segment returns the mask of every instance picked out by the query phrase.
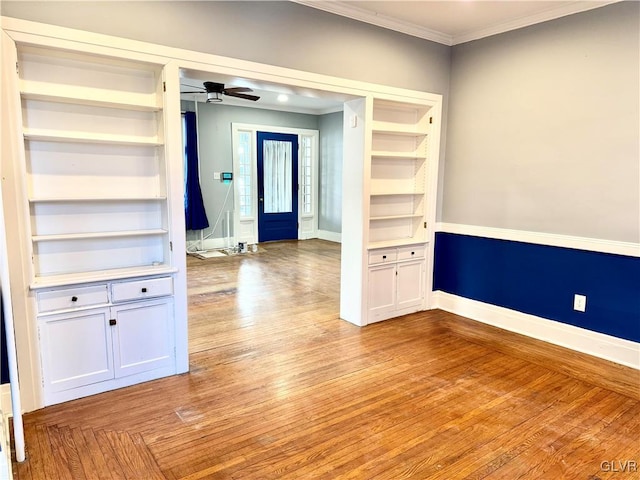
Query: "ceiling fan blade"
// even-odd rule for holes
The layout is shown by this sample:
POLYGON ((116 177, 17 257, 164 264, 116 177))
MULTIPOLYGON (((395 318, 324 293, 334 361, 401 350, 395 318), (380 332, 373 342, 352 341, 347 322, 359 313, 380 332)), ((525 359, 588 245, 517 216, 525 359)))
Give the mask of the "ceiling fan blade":
POLYGON ((250 92, 254 91, 250 88, 246 87, 232 87, 228 88, 224 88, 223 93, 227 94, 234 93, 250 92))
POLYGON ((240 93, 229 92, 225 92, 226 95, 230 96, 244 99, 248 100, 255 101, 259 100, 261 98, 259 96, 251 95, 240 93))

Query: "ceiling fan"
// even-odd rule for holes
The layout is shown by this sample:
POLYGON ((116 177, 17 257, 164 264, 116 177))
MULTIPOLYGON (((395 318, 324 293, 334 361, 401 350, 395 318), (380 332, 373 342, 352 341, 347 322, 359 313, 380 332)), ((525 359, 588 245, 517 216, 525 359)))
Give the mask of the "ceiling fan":
POLYGON ((188 87, 201 89, 197 91, 184 91, 179 93, 194 94, 207 94, 207 98, 206 103, 219 102, 223 101, 222 95, 240 98, 253 101, 257 101, 260 97, 255 95, 250 95, 245 92, 252 92, 252 89, 245 87, 233 87, 225 88, 224 84, 220 83, 206 81, 203 83, 204 87, 197 87, 189 85, 184 85, 188 87))

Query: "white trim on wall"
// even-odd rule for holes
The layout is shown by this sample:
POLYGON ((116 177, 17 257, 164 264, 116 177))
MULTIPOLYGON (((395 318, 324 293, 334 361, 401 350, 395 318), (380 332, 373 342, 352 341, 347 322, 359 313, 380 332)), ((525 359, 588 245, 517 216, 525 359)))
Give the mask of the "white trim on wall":
POLYGON ((341 243, 341 233, 324 230, 318 230, 317 233, 317 238, 324 240, 330 241, 332 242, 341 243))
POLYGON ((640 243, 635 243, 573 236, 567 235, 525 231, 470 225, 447 223, 436 223, 436 231, 441 232, 503 240, 522 242, 550 246, 629 256, 640 257, 640 243))
POLYGON ((640 343, 634 342, 528 314, 435 290, 432 298, 434 307, 490 325, 503 329, 587 354, 640 370, 640 343))

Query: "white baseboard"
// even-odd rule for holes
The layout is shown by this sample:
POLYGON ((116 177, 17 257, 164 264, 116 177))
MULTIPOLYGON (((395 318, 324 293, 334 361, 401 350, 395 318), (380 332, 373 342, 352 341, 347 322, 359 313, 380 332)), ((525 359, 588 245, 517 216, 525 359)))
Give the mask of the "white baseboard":
POLYGON ((324 230, 318 230, 317 233, 317 238, 338 243, 341 243, 341 233, 337 232, 333 232, 324 230))
MULTIPOLYGON (((201 245, 200 240, 192 240, 186 242, 187 247, 187 251, 191 252, 201 250, 201 246, 203 250, 213 250, 222 249, 227 247, 227 238, 208 238, 210 239, 205 239, 203 245, 201 245)), ((231 246, 234 246, 235 244, 233 239, 231 239, 231 246)))
MULTIPOLYGON (((227 248, 227 238, 210 238, 204 240, 203 246, 203 250, 215 250, 227 248)), ((323 230, 318 230, 316 235, 308 238, 317 238, 338 243, 341 243, 341 233, 334 232, 323 230)), ((192 252, 200 250, 201 247, 200 240, 190 240, 186 242, 187 246, 187 251, 192 252)), ((231 239, 231 246, 236 245, 234 239, 231 239)))
POLYGON ((434 291, 431 306, 462 316, 510 331, 548 342, 557 345, 640 370, 640 343, 638 343, 550 320, 501 307, 439 291, 434 291))

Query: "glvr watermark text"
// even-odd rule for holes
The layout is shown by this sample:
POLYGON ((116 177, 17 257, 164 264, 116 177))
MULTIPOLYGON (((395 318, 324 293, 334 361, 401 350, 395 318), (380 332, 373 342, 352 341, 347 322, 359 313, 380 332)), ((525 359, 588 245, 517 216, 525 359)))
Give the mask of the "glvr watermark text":
POLYGON ((614 460, 610 461, 601 461, 600 466, 601 471, 608 472, 638 472, 638 462, 634 460, 614 460))

